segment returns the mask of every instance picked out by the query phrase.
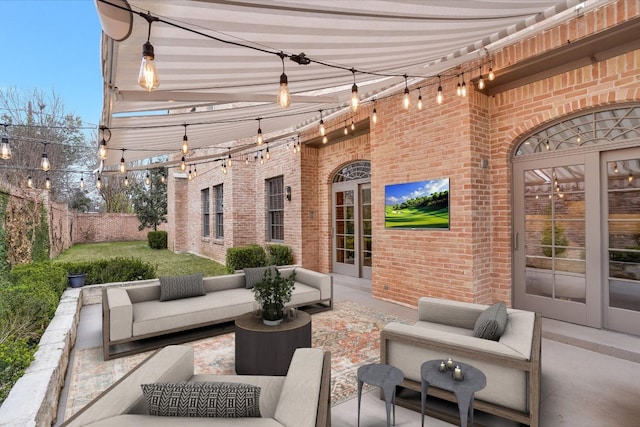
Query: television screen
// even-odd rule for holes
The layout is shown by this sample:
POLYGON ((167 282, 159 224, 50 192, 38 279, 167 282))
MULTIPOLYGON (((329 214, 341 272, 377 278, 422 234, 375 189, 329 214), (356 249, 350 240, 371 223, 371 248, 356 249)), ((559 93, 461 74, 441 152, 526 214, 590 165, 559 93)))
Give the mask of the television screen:
POLYGON ((385 186, 385 228, 390 229, 449 229, 449 178, 389 185, 385 186))

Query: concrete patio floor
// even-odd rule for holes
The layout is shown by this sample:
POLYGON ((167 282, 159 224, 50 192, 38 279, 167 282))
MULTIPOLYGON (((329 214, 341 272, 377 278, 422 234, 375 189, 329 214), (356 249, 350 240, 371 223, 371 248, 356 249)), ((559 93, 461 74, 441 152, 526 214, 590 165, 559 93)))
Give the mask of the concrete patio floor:
MULTIPOLYGON (((640 427, 640 337, 593 329, 543 318, 541 402, 540 409, 540 427, 640 427)), ((371 298, 370 281, 334 275, 334 301, 351 301, 412 320, 416 319, 416 311, 410 308, 371 298)), ((75 349, 101 346, 101 310, 99 305, 90 305, 82 308, 75 349)), ((378 393, 374 391, 363 395, 360 427, 385 426, 386 422, 384 402, 378 398, 378 393)), ((332 427, 357 426, 357 398, 332 407, 332 427)), ((420 426, 420 414, 397 406, 396 413, 396 426, 420 426)), ((484 418, 476 412, 476 420, 488 426, 503 427, 518 425, 501 420, 484 418)), ((69 376, 67 372, 67 382, 61 394, 57 426, 63 419, 69 376)), ((451 425, 438 420, 426 418, 425 425, 436 427, 451 425)))

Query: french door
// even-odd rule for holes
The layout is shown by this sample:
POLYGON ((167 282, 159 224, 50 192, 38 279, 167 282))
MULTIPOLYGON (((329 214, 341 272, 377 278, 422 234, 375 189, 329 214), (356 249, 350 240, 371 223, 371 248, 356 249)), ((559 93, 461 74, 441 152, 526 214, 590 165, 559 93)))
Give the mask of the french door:
POLYGON ((599 328, 605 328, 640 335, 640 181, 640 147, 607 151, 588 151, 578 154, 549 156, 538 159, 514 162, 514 223, 513 248, 514 306, 539 312, 543 316, 599 328))
POLYGON ((371 188, 368 180, 355 180, 332 183, 332 210, 333 214, 332 223, 333 271, 336 273, 356 277, 371 278, 372 254, 372 245, 371 196, 371 188))

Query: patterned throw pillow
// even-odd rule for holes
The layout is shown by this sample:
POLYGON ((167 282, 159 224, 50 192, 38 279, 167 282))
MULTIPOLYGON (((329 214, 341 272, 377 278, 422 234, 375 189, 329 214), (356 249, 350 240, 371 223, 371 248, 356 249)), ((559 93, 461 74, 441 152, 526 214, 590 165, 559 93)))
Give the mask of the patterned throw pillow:
POLYGON ((166 277, 160 277, 160 301, 166 301, 191 297, 205 295, 203 280, 203 275, 200 273, 196 274, 180 276, 166 277))
POLYGON ((490 306, 484 311, 480 315, 476 321, 474 327, 473 336, 496 341, 500 338, 506 327, 507 321, 507 314, 505 302, 499 302, 490 306))
POLYGON ((179 383, 164 383, 142 384, 143 393, 148 405, 150 415, 178 417, 208 417, 229 418, 260 417, 259 400, 261 388, 250 384, 215 382, 183 382, 179 383))
POLYGON ((264 277, 264 273, 267 269, 271 269, 271 278, 275 277, 276 265, 265 267, 245 268, 243 269, 245 276, 245 285, 247 289, 252 289, 255 285, 261 283, 264 277))

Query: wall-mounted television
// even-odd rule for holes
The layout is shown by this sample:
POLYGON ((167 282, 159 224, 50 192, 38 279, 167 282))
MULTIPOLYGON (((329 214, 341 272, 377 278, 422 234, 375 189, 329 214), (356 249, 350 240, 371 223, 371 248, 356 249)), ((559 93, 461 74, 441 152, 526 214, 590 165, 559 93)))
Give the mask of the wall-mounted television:
POLYGON ((385 185, 385 228, 390 229, 449 229, 449 178, 438 179, 389 185, 385 185))

